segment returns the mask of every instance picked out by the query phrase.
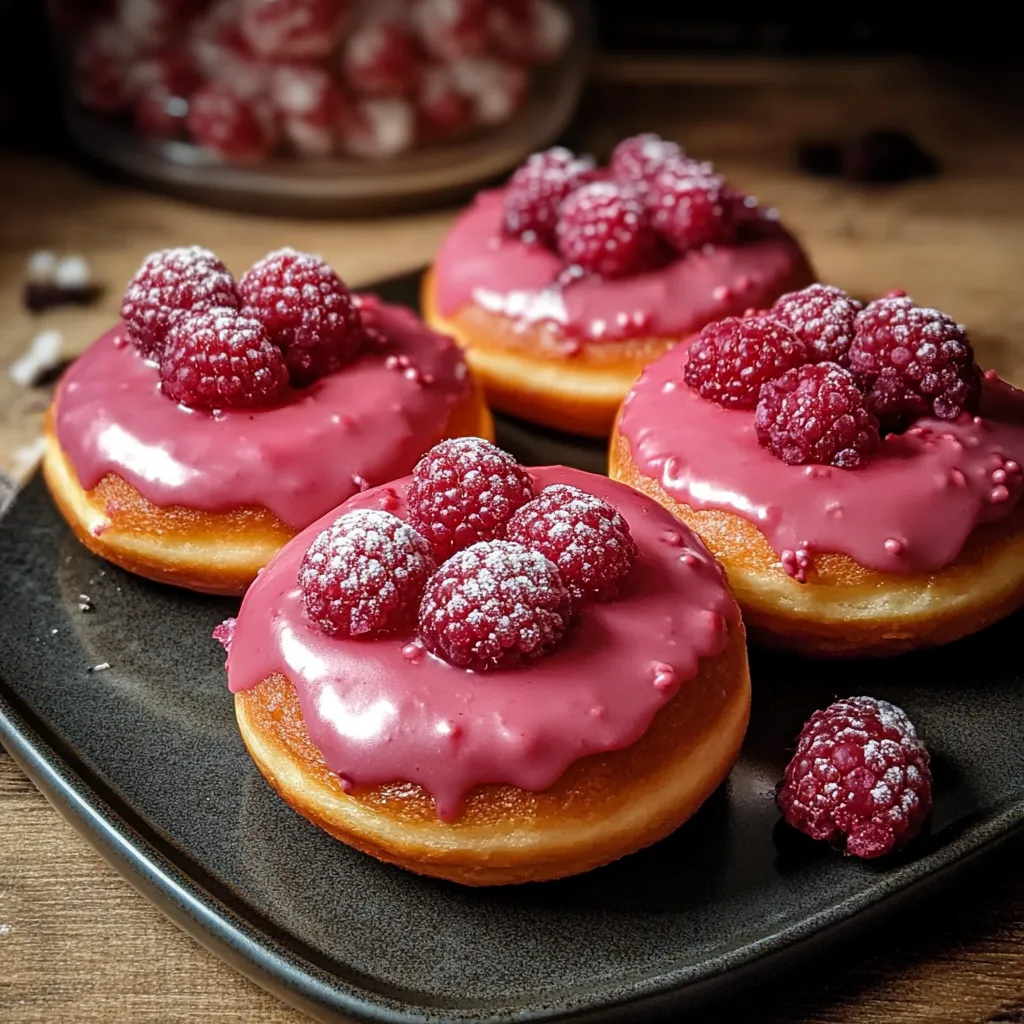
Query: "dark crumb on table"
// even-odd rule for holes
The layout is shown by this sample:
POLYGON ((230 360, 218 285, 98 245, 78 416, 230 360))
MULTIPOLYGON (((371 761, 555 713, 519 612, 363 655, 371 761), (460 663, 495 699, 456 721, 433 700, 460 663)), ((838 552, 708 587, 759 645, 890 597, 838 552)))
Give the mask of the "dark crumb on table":
POLYGON ((939 162, 910 135, 902 131, 891 129, 879 129, 868 132, 859 138, 844 142, 825 140, 811 140, 798 144, 797 161, 803 171, 817 176, 838 177, 851 181, 866 183, 895 183, 933 176, 940 171, 939 162))

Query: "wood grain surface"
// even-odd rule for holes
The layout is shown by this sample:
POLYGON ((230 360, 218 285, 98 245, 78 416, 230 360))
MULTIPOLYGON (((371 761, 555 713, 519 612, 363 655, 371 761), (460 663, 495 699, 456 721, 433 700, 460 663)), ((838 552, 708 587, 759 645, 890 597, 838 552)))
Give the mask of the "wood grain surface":
MULTIPOLYGON (((983 361, 1024 386, 1024 109, 1019 72, 930 65, 912 61, 616 61, 603 62, 569 141, 604 154, 621 135, 646 128, 678 138, 696 155, 714 159, 731 178, 782 210, 785 220, 803 237, 821 277, 867 297, 899 286, 967 323, 983 361), (793 167, 794 144, 807 138, 846 136, 883 125, 908 129, 943 161, 943 174, 933 179, 896 187, 869 188, 804 176, 793 167)), ((6 755, 0 752, 0 1022, 284 1022, 304 1019, 236 974, 161 917, 59 819, 6 755)), ((93 177, 69 164, 9 155, 0 159, 0 366, 5 367, 43 327, 62 330, 69 352, 79 351, 113 320, 124 283, 148 250, 168 245, 201 243, 215 248, 236 272, 269 249, 284 244, 321 252, 354 284, 416 266, 428 260, 454 211, 367 222, 288 221, 207 210, 93 177), (24 260, 38 248, 85 254, 107 291, 96 307, 31 316, 20 307, 24 260)), ((1024 1024, 1024 876, 1019 842, 972 877, 880 930, 699 1019, 740 1024, 1024 1024)), ((36 437, 48 390, 19 388, 0 375, 0 468, 23 470, 18 453, 36 437)))

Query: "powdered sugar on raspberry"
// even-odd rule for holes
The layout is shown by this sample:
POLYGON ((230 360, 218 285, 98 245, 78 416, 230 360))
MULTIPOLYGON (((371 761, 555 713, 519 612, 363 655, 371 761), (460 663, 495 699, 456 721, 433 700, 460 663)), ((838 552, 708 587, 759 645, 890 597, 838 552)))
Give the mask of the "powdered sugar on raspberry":
POLYGON ((556 227, 556 238, 559 251, 567 264, 607 278, 623 277, 646 268, 651 264, 656 251, 657 239, 649 223, 643 203, 630 186, 608 181, 596 181, 577 188, 559 206, 556 227))
POLYGON ((932 806, 929 756, 906 713, 891 703, 868 697, 855 697, 840 701, 812 715, 801 731, 795 755, 789 765, 777 800, 787 822, 815 839, 844 843, 847 854, 868 858, 882 856, 902 846, 919 831, 932 806))
POLYGON ((147 256, 129 284, 122 302, 121 315, 128 327, 129 340, 148 358, 159 358, 169 329, 175 318, 185 311, 195 311, 217 307, 237 307, 238 299, 234 279, 223 263, 210 250, 197 246, 159 250, 147 256))
POLYGON ((848 351, 855 333, 855 320, 863 305, 838 287, 816 283, 799 291, 785 294, 776 301, 770 313, 773 317, 790 327, 807 346, 810 360, 814 362, 833 362, 845 367, 849 364, 848 351))
POLYGON ((684 152, 677 143, 664 139, 653 133, 643 133, 623 140, 614 148, 609 164, 609 171, 614 179, 632 183, 642 194, 654 176, 660 170, 672 159, 685 157, 684 152))
POLYGON ((463 437, 442 442, 430 450, 415 467, 407 495, 409 521, 429 539, 438 557, 442 558, 477 541, 503 536, 506 524, 515 511, 535 496, 531 480, 513 456, 480 437, 463 437))
POLYGON ((419 615, 419 636, 428 650, 454 665, 479 671, 506 669, 541 656, 551 650, 563 636, 572 615, 571 596, 556 567, 540 553, 511 542, 496 540, 478 543, 452 556, 432 577, 426 589, 419 615))
POLYGON ((617 596, 621 584, 628 575, 637 556, 637 549, 626 521, 618 511, 604 500, 570 485, 555 485, 545 488, 539 497, 520 508, 508 523, 507 538, 538 551, 554 563, 576 598, 607 601, 617 596))
POLYGON ((170 399, 193 408, 216 410, 259 407, 272 404, 282 398, 288 387, 288 374, 280 350, 269 341, 260 321, 241 315, 235 308, 216 308, 189 312, 176 319, 169 332, 160 359, 161 390, 170 399))
POLYGON ((427 541, 411 526, 392 514, 383 510, 365 509, 345 513, 316 537, 305 554, 297 578, 309 618, 329 635, 348 637, 379 636, 401 627, 415 616, 420 595, 435 566, 427 541))

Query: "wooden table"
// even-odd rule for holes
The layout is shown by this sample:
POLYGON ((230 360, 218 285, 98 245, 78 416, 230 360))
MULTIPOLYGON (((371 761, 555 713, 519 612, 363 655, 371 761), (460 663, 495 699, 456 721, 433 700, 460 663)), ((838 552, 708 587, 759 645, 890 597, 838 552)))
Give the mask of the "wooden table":
MULTIPOLYGON (((899 286, 968 324, 983 360, 1024 386, 1024 129, 1019 76, 991 70, 930 67, 913 61, 827 62, 617 61, 604 61, 572 134, 580 147, 603 152, 622 134, 649 128, 682 140, 695 154, 715 159, 731 178, 780 208, 805 241, 821 277, 868 297, 899 286), (845 135, 884 125, 908 128, 944 162, 942 176, 910 185, 875 190, 805 176, 793 169, 793 145, 799 139, 845 135)), ((0 1019, 6 1022, 295 1021, 303 1018, 228 969, 169 923, 123 882, 57 817, 4 753, 0 753, 0 1019)), ((43 159, 7 156, 0 165, 0 363, 6 365, 45 326, 63 330, 69 351, 81 350, 115 317, 122 286, 146 252, 161 246, 198 243, 214 247, 235 271, 282 243, 322 252, 352 284, 427 261, 453 214, 449 211, 369 222, 297 222, 212 211, 94 180, 76 169, 43 159), (85 254, 109 292, 92 308, 31 317, 20 308, 21 273, 28 254, 38 248, 85 254)), ((1022 844, 1017 844, 975 878, 881 931, 705 1019, 770 1024, 959 1024, 1024 1022, 1024 877, 1019 869, 1022 844)), ((16 387, 0 375, 0 468, 17 469, 17 452, 35 439, 48 393, 16 387)))

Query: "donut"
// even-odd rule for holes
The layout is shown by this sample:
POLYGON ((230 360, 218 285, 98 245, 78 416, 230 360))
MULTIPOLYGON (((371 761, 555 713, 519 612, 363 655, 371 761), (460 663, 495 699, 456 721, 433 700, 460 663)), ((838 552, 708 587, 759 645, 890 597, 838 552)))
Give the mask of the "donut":
MULTIPOLYGON (((524 470, 530 495, 508 522, 507 537, 442 550, 415 529, 419 465, 413 475, 355 496, 287 543, 248 590, 238 615, 215 634, 228 648, 227 673, 241 736, 261 774, 294 810, 355 849, 414 872, 475 886, 546 880, 581 873, 654 843, 679 827, 725 779, 738 755, 749 717, 750 689, 743 626, 720 569, 696 536, 648 498, 603 477, 558 466, 524 470), (325 536, 337 538, 383 510, 396 520, 394 536, 411 535, 438 553, 430 575, 414 589, 403 626, 368 637, 325 633, 306 572, 325 536), (514 625, 497 641, 481 627, 477 647, 458 646, 466 636, 435 626, 458 602, 452 594, 498 593, 497 602, 536 571, 551 589, 515 591, 514 625), (574 589, 567 605, 561 599, 583 564, 568 544, 560 556, 542 543, 566 534, 546 529, 549 516, 578 516, 579 544, 598 543, 596 561, 626 546, 634 552, 612 591, 574 589), (559 635, 546 632, 552 618, 566 625, 559 635), (507 539, 536 537, 536 547, 507 539)), ((494 606, 479 604, 465 622, 493 621, 494 606)))
MULTIPOLYGON (((278 549, 303 528, 358 491, 408 472, 423 451, 447 436, 493 434, 491 414, 456 345, 425 327, 411 312, 364 294, 353 299, 365 340, 352 360, 301 386, 283 376, 272 404, 211 410, 186 406, 167 395, 159 357, 147 357, 132 340, 132 324, 122 322, 100 337, 66 370, 45 420, 43 472, 54 501, 78 538, 93 552, 129 571, 159 581, 209 593, 239 596, 278 549)), ((270 341, 264 342, 274 367, 282 359, 270 341)), ((248 317, 252 331, 260 325, 248 317)))
POLYGON ((482 191, 452 225, 422 283, 421 305, 427 324, 457 340, 495 408, 530 421, 571 433, 607 438, 621 401, 643 367, 712 320, 771 304, 778 296, 815 280, 801 246, 770 211, 727 187, 709 165, 690 161, 673 143, 644 135, 621 143, 607 172, 559 147, 531 157, 503 188, 482 191), (703 226, 686 223, 665 205, 676 197, 669 184, 681 192, 692 187, 716 212, 703 226), (638 142, 649 156, 640 169, 622 160, 638 142), (588 247, 578 241, 595 237, 605 244, 588 247))
MULTIPOLYGON (((724 405, 706 396, 712 328, 686 351, 676 349, 646 369, 623 404, 610 445, 610 476, 650 496, 696 532, 723 564, 753 641, 818 657, 882 656, 947 643, 982 629, 1024 605, 1024 509, 1021 504, 1024 451, 1024 394, 977 365, 963 326, 897 293, 847 312, 845 368, 833 362, 798 365, 759 387, 756 407, 724 405), (944 398, 914 392, 915 368, 942 351, 959 352, 958 365, 947 367, 950 389, 944 398), (817 458, 800 449, 811 417, 825 425, 824 445, 817 458), (897 342, 905 347, 896 359, 909 370, 879 368, 897 342), (822 394, 842 405, 839 415, 818 402, 822 394), (831 444, 842 430, 849 448, 831 444)), ((747 344, 758 344, 743 320, 729 329, 746 331, 747 344)), ((749 319, 763 327, 773 316, 749 319)))

